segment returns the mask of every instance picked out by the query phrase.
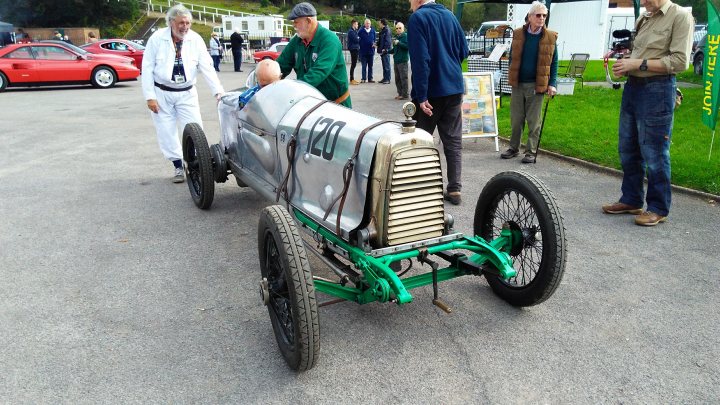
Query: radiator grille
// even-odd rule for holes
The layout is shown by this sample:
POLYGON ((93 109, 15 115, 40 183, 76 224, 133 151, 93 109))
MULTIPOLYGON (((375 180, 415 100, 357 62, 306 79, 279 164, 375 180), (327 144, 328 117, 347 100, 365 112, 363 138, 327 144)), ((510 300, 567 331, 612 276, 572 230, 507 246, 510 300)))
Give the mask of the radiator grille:
POLYGON ((439 154, 435 148, 417 148, 398 152, 394 159, 387 196, 387 221, 385 228, 387 232, 387 245, 394 245, 412 242, 442 236, 444 227, 443 185, 439 154))

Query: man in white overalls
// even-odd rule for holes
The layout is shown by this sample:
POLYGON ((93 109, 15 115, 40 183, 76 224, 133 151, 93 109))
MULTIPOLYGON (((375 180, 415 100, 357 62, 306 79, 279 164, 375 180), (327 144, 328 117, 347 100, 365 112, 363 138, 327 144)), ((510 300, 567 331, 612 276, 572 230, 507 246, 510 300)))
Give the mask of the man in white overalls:
POLYGON ((166 16, 167 28, 158 29, 148 40, 143 58, 142 69, 142 88, 157 134, 158 142, 163 155, 174 164, 173 182, 180 183, 184 181, 182 162, 182 150, 177 127, 183 128, 189 123, 202 124, 197 92, 195 86, 198 70, 202 72, 213 94, 218 101, 225 92, 215 71, 204 41, 200 35, 190 29, 192 22, 191 12, 182 5, 176 5, 169 9, 166 16))

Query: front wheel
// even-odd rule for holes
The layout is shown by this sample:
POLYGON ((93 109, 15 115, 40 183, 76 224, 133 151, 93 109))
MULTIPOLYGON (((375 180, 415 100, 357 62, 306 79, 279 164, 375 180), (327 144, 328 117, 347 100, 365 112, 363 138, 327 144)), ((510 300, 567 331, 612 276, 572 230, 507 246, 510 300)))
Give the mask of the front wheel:
POLYGON ((191 196, 196 206, 202 209, 209 209, 214 199, 214 180, 213 176, 214 172, 211 154, 205 134, 199 124, 195 123, 190 123, 185 126, 183 133, 182 149, 187 178, 187 182, 191 196))
POLYGON ((703 68, 704 56, 700 54, 697 54, 695 58, 693 65, 694 73, 697 75, 703 75, 703 68))
POLYGON ((94 69, 91 75, 91 83, 94 87, 99 88, 109 88, 114 86, 117 80, 117 76, 113 69, 106 66, 99 66, 94 69))
POLYGON ((497 276, 486 274, 487 281, 495 293, 513 306, 530 306, 538 304, 549 298, 559 285, 563 275, 566 261, 566 246, 565 231, 560 212, 551 193, 543 183, 533 176, 517 172, 503 172, 493 177, 485 186, 478 200, 475 211, 474 228, 475 234, 489 241, 499 237, 503 226, 508 227, 516 237, 512 245, 503 250, 512 257, 517 275, 511 279, 505 280, 497 276))
POLYGON ((319 356, 320 343, 319 318, 312 275, 304 245, 292 218, 285 208, 279 205, 265 207, 260 216, 258 232, 258 247, 263 289, 267 291, 265 300, 274 332, 280 351, 290 368, 297 371, 303 371, 313 368, 319 356))

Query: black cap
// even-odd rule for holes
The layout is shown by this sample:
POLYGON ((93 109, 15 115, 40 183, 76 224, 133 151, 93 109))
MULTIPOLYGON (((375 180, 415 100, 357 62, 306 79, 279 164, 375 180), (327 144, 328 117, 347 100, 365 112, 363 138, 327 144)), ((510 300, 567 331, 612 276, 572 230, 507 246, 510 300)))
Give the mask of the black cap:
POLYGON ((311 17, 317 16, 316 10, 313 5, 307 2, 302 2, 295 5, 288 17, 289 20, 293 20, 300 17, 311 17))

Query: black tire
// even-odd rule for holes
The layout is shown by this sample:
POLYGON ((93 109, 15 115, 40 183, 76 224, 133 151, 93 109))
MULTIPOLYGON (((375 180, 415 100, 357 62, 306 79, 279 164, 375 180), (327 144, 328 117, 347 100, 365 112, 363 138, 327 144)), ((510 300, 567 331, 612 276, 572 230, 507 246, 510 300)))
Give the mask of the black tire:
POLYGON ((97 88, 111 88, 116 84, 117 80, 117 76, 115 72, 112 68, 105 66, 97 66, 92 72, 90 79, 92 85, 97 88))
POLYGON ((188 187, 193 200, 196 206, 202 209, 209 209, 214 199, 214 191, 213 168, 211 154, 205 134, 199 124, 195 123, 190 123, 185 126, 183 133, 183 137, 182 148, 188 187))
POLYGON ((281 353, 291 369, 298 371, 310 370, 319 358, 320 344, 320 335, 319 318, 312 275, 304 245, 292 218, 285 208, 279 205, 265 207, 260 216, 258 232, 258 246, 261 272, 263 279, 267 279, 269 295, 268 309, 275 336, 281 353))
POLYGON ((513 258, 513 265, 517 273, 516 277, 506 280, 494 275, 486 274, 487 281, 495 293, 510 304, 519 307, 536 305, 548 299, 554 292, 560 283, 564 272, 566 260, 566 246, 565 231, 560 212, 551 193, 539 179, 527 174, 516 172, 503 172, 493 177, 485 186, 479 198, 476 206, 474 222, 474 233, 488 241, 498 237, 503 224, 508 224, 510 229, 523 231, 523 240, 516 244, 507 253, 513 258))
POLYGON ((215 182, 219 183, 223 183, 227 181, 228 175, 228 169, 227 162, 225 158, 225 154, 222 148, 219 144, 212 144, 210 148, 212 158, 213 170, 213 177, 215 182))
POLYGON ((698 53, 695 57, 693 62, 693 66, 694 72, 697 75, 703 75, 703 68, 704 56, 702 53, 698 53))
POLYGON ((0 72, 0 92, 4 91, 7 87, 9 83, 7 77, 4 73, 0 72))

